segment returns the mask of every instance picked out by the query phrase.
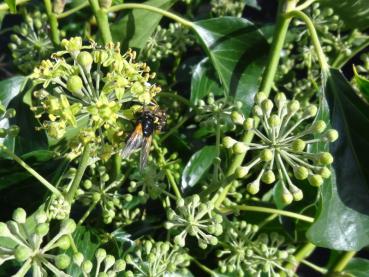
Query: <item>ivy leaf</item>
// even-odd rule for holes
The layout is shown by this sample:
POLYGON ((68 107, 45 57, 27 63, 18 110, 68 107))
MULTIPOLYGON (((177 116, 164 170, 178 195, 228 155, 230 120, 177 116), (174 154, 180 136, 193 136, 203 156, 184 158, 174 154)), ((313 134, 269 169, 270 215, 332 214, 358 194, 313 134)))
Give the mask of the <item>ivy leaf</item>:
POLYGON ((352 87, 339 70, 331 69, 326 87, 326 91, 329 107, 332 127, 338 130, 340 137, 336 142, 331 144, 331 151, 334 156, 333 171, 332 177, 323 184, 322 191, 321 210, 317 219, 307 233, 308 239, 318 246, 340 250, 358 250, 369 244, 369 235, 367 231, 369 227, 368 205, 369 201, 368 165, 369 159, 367 152, 369 145, 369 134, 367 126, 369 126, 369 109, 357 95, 352 87))
POLYGON ((5 0, 6 4, 8 5, 9 9, 11 12, 12 13, 16 13, 16 0, 5 0))
POLYGON ((353 67, 354 75, 354 80, 362 96, 368 101, 369 101, 369 80, 367 79, 363 76, 359 74, 358 73, 355 67, 353 67))
MULTIPOLYGON (((125 15, 120 19, 116 23, 112 24, 111 29, 113 41, 121 42, 123 48, 125 49, 129 48, 142 49, 145 45, 147 41, 153 33, 158 25, 162 17, 162 15, 145 10, 141 9, 135 9, 130 11, 124 11, 125 15)), ((143 3, 144 4, 160 8, 166 10, 170 8, 177 0, 151 0, 143 3)))
POLYGON ((265 38, 259 29, 252 23, 245 19, 233 17, 221 17, 212 19, 198 21, 194 23, 194 28, 198 35, 211 61, 228 96, 234 97, 234 99, 243 102, 243 110, 246 115, 249 113, 253 105, 253 99, 255 94, 258 90, 261 77, 268 54, 268 44, 265 38))
POLYGON ((181 183, 182 190, 192 187, 197 184, 197 183, 201 178, 205 172, 209 169, 213 162, 216 157, 216 146, 205 146, 200 150, 194 153, 186 165, 183 171, 181 183))
POLYGON ((369 27, 369 6, 367 0, 339 0, 341 1, 333 0, 320 0, 320 1, 324 7, 329 7, 333 8, 335 12, 345 23, 348 28, 357 28, 362 30, 369 27))
POLYGON ((213 68, 208 58, 204 58, 195 68, 193 74, 191 84, 191 93, 190 100, 191 104, 196 105, 198 100, 202 99, 206 96, 211 92, 216 95, 222 95, 223 91, 218 81, 213 68))
POLYGON ((344 271, 344 273, 348 273, 351 274, 356 277, 365 277, 369 276, 369 260, 361 258, 354 258, 350 260, 344 271))

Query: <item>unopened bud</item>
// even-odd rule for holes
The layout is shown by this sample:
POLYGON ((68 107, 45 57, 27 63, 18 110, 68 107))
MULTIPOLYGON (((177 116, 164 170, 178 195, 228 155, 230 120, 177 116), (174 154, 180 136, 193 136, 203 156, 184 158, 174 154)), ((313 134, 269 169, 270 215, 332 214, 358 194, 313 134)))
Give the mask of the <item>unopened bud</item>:
POLYGON ((319 120, 317 121, 313 124, 311 128, 312 128, 312 132, 317 133, 321 133, 325 130, 327 125, 326 124, 323 120, 319 120))
POLYGON ((310 184, 315 187, 319 187, 323 184, 323 180, 321 175, 316 174, 314 175, 310 175, 308 178, 310 184))
POLYGON ((333 142, 337 140, 339 136, 338 131, 334 129, 330 129, 325 133, 325 137, 329 142, 333 142))
POLYGON ((304 180, 304 179, 308 178, 309 173, 307 168, 303 166, 297 166, 293 168, 294 175, 296 179, 300 180, 304 180))
POLYGON ((243 125, 245 130, 250 130, 254 128, 254 119, 252 118, 248 118, 245 120, 243 125))
POLYGON ((243 124, 245 120, 243 115, 240 113, 236 111, 233 111, 231 114, 231 118, 233 122, 234 123, 240 125, 242 125, 243 124))
POLYGON ((298 152, 300 152, 304 150, 306 146, 306 144, 303 140, 299 139, 295 139, 297 140, 294 140, 291 146, 293 151, 298 152))
POLYGON ((249 148, 246 144, 241 142, 237 142, 232 148, 235 154, 242 154, 247 152, 249 148))
POLYGON ((267 170, 262 176, 261 180, 266 184, 271 184, 275 182, 276 178, 274 172, 271 170, 267 170))

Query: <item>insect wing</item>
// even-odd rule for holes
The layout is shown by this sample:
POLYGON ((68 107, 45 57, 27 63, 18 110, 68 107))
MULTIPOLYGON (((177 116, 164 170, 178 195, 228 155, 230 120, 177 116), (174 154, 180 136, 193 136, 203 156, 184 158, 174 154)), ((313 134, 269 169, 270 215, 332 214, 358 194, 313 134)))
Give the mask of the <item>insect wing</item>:
POLYGON ((124 159, 128 158, 131 154, 143 144, 144 139, 142 129, 142 125, 140 124, 138 124, 128 140, 125 147, 122 151, 121 154, 122 158, 124 159))
POLYGON ((141 146, 140 161, 140 170, 143 170, 146 165, 147 161, 151 146, 152 140, 152 136, 151 136, 144 138, 143 142, 141 146))

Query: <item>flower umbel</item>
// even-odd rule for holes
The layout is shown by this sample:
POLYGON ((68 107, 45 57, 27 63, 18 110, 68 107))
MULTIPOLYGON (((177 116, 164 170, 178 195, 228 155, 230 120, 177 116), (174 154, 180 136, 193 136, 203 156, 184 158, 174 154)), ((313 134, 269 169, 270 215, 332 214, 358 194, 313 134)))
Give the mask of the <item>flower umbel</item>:
POLYGON ((223 219, 222 216, 214 212, 214 204, 210 202, 202 203, 198 195, 194 195, 186 199, 179 199, 177 202, 177 207, 176 211, 169 209, 168 214, 168 220, 165 227, 168 229, 178 230, 182 230, 174 239, 175 243, 182 247, 185 246, 185 242, 187 235, 196 237, 198 241, 199 247, 205 249, 209 245, 215 245, 219 242, 217 238, 223 231, 222 223, 223 219))
POLYGON ((333 161, 332 155, 328 152, 311 153, 308 146, 320 142, 326 143, 335 141, 338 137, 338 132, 333 129, 326 130, 326 123, 321 120, 314 120, 311 124, 309 121, 315 118, 318 110, 316 106, 312 105, 302 108, 297 100, 287 100, 283 93, 279 93, 274 97, 274 102, 268 99, 264 93, 260 92, 255 96, 256 104, 253 109, 255 117, 246 119, 242 122, 245 129, 254 133, 258 140, 257 142, 249 143, 239 142, 229 137, 224 138, 223 143, 226 148, 232 148, 235 153, 243 153, 249 150, 253 152, 257 153, 255 158, 247 164, 238 168, 235 174, 237 179, 248 178, 252 168, 262 166, 255 180, 249 183, 247 187, 248 192, 252 194, 258 193, 260 188, 260 183, 270 184, 274 183, 277 179, 280 180, 283 191, 283 200, 286 204, 290 204, 293 200, 298 201, 303 198, 303 192, 295 185, 294 185, 289 174, 290 168, 296 179, 301 180, 308 179, 311 185, 317 187, 323 184, 323 179, 330 177, 330 171, 329 166, 333 161), (255 120, 261 120, 260 128, 256 128, 255 120))

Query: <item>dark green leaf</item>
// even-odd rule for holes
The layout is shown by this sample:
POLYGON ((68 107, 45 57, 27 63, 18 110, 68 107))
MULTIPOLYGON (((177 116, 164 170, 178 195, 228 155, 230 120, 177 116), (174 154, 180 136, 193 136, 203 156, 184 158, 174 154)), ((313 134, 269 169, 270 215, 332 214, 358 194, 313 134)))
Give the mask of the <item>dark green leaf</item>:
POLYGON ((326 92, 330 110, 332 127, 338 130, 340 134, 340 139, 331 145, 331 151, 334 156, 334 171, 330 180, 326 181, 322 188, 322 205, 320 213, 316 221, 307 233, 309 239, 318 246, 341 250, 358 250, 369 244, 369 233, 366 231, 369 227, 368 207, 369 203, 368 169, 369 159, 367 152, 369 148, 369 109, 356 94, 352 87, 339 70, 332 69, 326 85, 326 92))
POLYGON ((211 92, 216 95, 222 95, 224 92, 217 80, 217 78, 215 75, 214 69, 211 64, 208 58, 204 58, 195 68, 192 76, 191 87, 191 95, 190 100, 191 104, 196 105, 198 100, 202 99, 206 96, 211 92))
POLYGON ((341 1, 333 0, 320 0, 323 6, 333 8, 335 12, 345 23, 346 27, 352 28, 365 29, 369 27, 369 6, 367 0, 339 0, 341 1))
POLYGON ((255 25, 245 19, 233 17, 223 17, 199 21, 195 22, 194 27, 208 54, 212 62, 221 82, 224 87, 227 94, 244 103, 243 111, 248 114, 252 108, 254 95, 258 90, 261 77, 268 53, 268 44, 263 35, 255 25))
POLYGON ((369 101, 369 80, 365 78, 365 77, 358 74, 356 69, 354 66, 354 79, 355 83, 357 86, 362 96, 368 101, 369 101))
MULTIPOLYGON (((160 14, 149 11, 142 9, 135 9, 131 11, 122 11, 126 14, 124 16, 111 26, 111 30, 114 41, 121 42, 122 46, 126 49, 129 47, 133 48, 142 49, 145 45, 147 41, 154 31, 159 23, 162 17, 160 14)), ((151 0, 143 3, 144 4, 160 8, 165 10, 170 8, 174 4, 176 0, 151 0)))
POLYGON ((365 277, 369 276, 369 260, 361 258, 352 258, 344 271, 345 273, 349 273, 356 277, 365 277))
POLYGON ((0 100, 2 104, 6 107, 9 105, 10 101, 18 95, 22 90, 23 89, 26 82, 27 78, 23 76, 15 76, 10 78, 0 81, 0 100))
POLYGON ((185 167, 182 176, 181 184, 182 190, 192 187, 196 184, 213 163, 213 162, 216 157, 216 146, 206 146, 192 155, 192 156, 185 167))
POLYGON ((16 0, 5 0, 5 2, 6 2, 8 6, 10 11, 13 13, 17 12, 16 11, 16 0))

